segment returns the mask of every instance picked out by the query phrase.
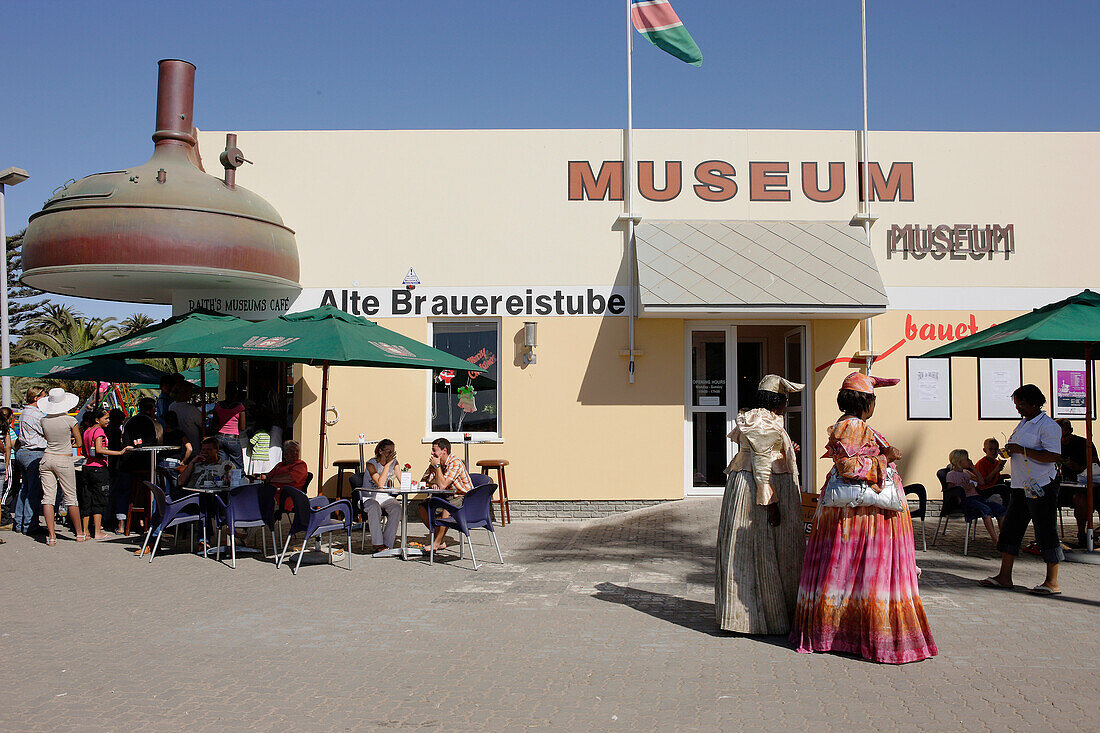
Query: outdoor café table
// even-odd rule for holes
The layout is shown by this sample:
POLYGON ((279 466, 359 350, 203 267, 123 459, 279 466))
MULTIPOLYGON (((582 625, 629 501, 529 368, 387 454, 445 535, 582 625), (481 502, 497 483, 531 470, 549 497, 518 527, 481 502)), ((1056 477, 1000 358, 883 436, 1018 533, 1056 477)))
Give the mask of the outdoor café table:
POLYGON ((455 493, 452 491, 431 489, 421 485, 414 485, 408 489, 396 488, 389 488, 383 489, 386 493, 400 498, 402 506, 401 521, 401 547, 389 549, 374 553, 373 557, 393 557, 400 556, 403 560, 407 560, 409 556, 423 556, 423 550, 408 547, 407 531, 408 517, 408 502, 409 496, 418 494, 433 495, 449 495, 455 493))
MULTIPOLYGON (((202 494, 207 503, 208 509, 212 509, 214 504, 212 497, 217 494, 228 494, 235 486, 224 484, 200 484, 192 487, 183 485, 179 486, 178 490, 202 494)), ((208 557, 211 552, 222 550, 227 552, 231 549, 227 546, 215 547, 206 548, 201 554, 208 557)), ((208 511, 208 517, 211 524, 212 533, 216 538, 217 532, 213 511, 208 511)), ((253 553, 259 551, 254 548, 239 546, 236 549, 237 553, 253 553)))
MULTIPOLYGON (((366 461, 365 446, 379 443, 382 439, 376 439, 368 440, 365 439, 352 442, 340 442, 336 445, 343 446, 353 446, 357 445, 359 448, 359 471, 362 475, 366 473, 366 461)), ((338 467, 339 470, 336 490, 337 492, 337 498, 341 498, 342 478, 344 467, 338 467)))
MULTIPOLYGON (((158 452, 170 450, 179 450, 181 446, 161 445, 153 445, 149 446, 136 446, 132 448, 132 453, 147 452, 150 456, 150 472, 149 477, 150 481, 156 481, 156 457, 158 452)), ((150 506, 152 506, 152 498, 150 495, 150 506)))
POLYGON ((360 473, 366 473, 366 463, 365 446, 379 443, 381 440, 364 440, 366 439, 352 442, 340 442, 336 445, 343 446, 353 446, 357 445, 359 449, 360 473))
POLYGON ((137 446, 132 449, 133 453, 142 452, 148 452, 150 455, 150 479, 153 480, 156 475, 156 456, 158 452, 169 450, 179 450, 181 446, 161 445, 156 445, 152 446, 137 446))

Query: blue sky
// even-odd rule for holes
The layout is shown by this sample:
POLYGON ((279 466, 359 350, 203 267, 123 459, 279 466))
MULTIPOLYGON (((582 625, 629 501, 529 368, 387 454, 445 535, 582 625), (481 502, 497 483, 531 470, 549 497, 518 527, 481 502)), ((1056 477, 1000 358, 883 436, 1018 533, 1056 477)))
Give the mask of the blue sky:
MULTIPOLYGON (((0 6, 0 169, 12 165, 27 169, 32 179, 7 191, 7 232, 18 231, 56 188, 71 178, 142 164, 151 155, 157 59, 182 58, 197 64, 195 119, 200 128, 225 130, 292 129, 617 128, 625 126, 625 4, 623 0, 352 2, 121 2, 3 2, 0 6)), ((1045 3, 1000 0, 894 2, 868 0, 870 128, 884 130, 1098 130, 1100 102, 1095 76, 1100 66, 1100 4, 1093 0, 1045 3)), ((689 67, 636 37, 634 60, 636 128, 751 128, 854 129, 861 125, 859 2, 855 0, 786 1, 674 0, 673 5, 704 54, 702 68, 689 67)), ((92 315, 120 315, 149 307, 78 301, 78 308, 92 315)))

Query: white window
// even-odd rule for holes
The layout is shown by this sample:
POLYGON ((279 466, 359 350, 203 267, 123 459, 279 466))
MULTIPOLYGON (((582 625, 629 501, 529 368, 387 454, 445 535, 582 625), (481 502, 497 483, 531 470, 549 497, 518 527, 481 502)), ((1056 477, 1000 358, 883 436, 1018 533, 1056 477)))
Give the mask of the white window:
POLYGON ((499 408, 499 380, 500 322, 470 322, 432 321, 432 345, 436 348, 485 368, 484 372, 455 371, 449 381, 438 371, 433 371, 430 392, 429 417, 429 435, 446 437, 459 440, 467 433, 476 438, 500 437, 499 408))

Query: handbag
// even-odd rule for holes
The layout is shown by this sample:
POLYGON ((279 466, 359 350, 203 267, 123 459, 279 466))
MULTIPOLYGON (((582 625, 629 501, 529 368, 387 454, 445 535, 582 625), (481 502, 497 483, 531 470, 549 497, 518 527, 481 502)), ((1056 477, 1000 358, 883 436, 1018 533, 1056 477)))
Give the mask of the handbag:
POLYGON ((899 511, 905 507, 904 499, 898 489, 893 470, 888 470, 884 479, 882 492, 876 492, 872 484, 866 481, 846 479, 840 476, 834 467, 829 474, 818 505, 828 507, 872 507, 894 511, 899 511))

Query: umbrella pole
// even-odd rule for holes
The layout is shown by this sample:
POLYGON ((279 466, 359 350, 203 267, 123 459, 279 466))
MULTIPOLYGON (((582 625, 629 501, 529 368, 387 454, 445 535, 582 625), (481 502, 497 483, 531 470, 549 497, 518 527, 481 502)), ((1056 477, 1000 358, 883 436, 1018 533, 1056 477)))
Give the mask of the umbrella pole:
POLYGON ((1093 499, 1093 464, 1096 459, 1092 454, 1093 428, 1092 407, 1093 372, 1094 368, 1090 344, 1085 345, 1085 373, 1086 377, 1085 392, 1085 407, 1086 441, 1085 453, 1086 461, 1086 507, 1088 512, 1086 524, 1086 548, 1088 552, 1093 552, 1093 512, 1094 508, 1093 499))
POLYGON ((327 396, 329 372, 329 362, 325 361, 322 367, 322 384, 320 414, 320 428, 319 455, 317 469, 317 487, 318 495, 321 495, 321 488, 323 484, 324 456, 324 450, 326 434, 326 428, 327 396))
POLYGON ((205 361, 204 357, 200 357, 200 389, 201 417, 200 434, 202 438, 206 438, 206 426, 207 422, 206 407, 206 402, 205 361))

